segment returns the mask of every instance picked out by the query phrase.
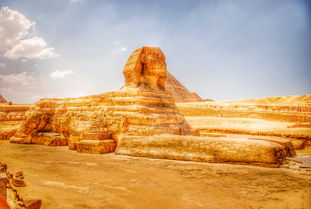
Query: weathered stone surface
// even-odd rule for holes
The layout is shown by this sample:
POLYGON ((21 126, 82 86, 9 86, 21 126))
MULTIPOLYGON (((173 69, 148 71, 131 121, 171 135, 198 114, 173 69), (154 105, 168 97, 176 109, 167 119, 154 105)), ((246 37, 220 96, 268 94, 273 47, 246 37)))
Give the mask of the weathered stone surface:
POLYGON ((23 172, 21 171, 18 172, 14 174, 13 175, 12 180, 12 184, 16 187, 25 187, 26 185, 25 181, 24 180, 23 172))
POLYGON ((300 106, 297 104, 267 104, 237 103, 231 102, 207 102, 185 103, 178 103, 176 104, 179 110, 186 116, 207 116, 212 117, 235 118, 247 118, 266 119, 276 121, 285 122, 306 123, 310 123, 311 119, 311 105, 306 105, 300 106))
POLYGON ((70 142, 69 145, 69 149, 72 150, 77 150, 77 142, 70 142))
POLYGON ((29 209, 38 209, 40 208, 42 204, 42 200, 36 199, 28 199, 30 195, 26 192, 26 194, 22 193, 26 191, 28 190, 20 190, 19 186, 20 187, 25 187, 26 185, 25 181, 24 180, 24 175, 23 171, 19 171, 15 173, 10 173, 7 168, 8 168, 6 164, 0 162, 0 209, 11 209, 9 208, 22 209, 26 208, 29 209), (27 198, 24 197, 27 196, 27 198))
POLYGON ((264 164, 280 164, 285 161, 286 152, 282 146, 271 142, 256 140, 248 140, 247 138, 233 139, 225 137, 210 137, 184 136, 162 135, 149 137, 131 136, 125 136, 121 138, 116 153, 118 154, 156 158, 170 159, 187 160, 203 162, 230 162, 241 163, 264 164))
POLYGON ((152 90, 137 88, 129 88, 125 87, 122 90, 89 97, 68 99, 64 100, 50 99, 42 99, 36 105, 36 110, 32 110, 26 113, 27 119, 21 124, 14 138, 10 138, 12 142, 29 143, 36 143, 38 133, 47 132, 61 133, 67 139, 68 143, 73 143, 82 140, 103 140, 112 138, 117 141, 119 133, 126 133, 130 135, 152 135, 164 133, 178 134, 183 134, 190 133, 190 128, 182 116, 178 111, 170 94, 164 91, 158 90, 152 90))
POLYGON ((178 108, 192 127, 194 129, 198 130, 202 136, 209 133, 248 135, 272 137, 279 137, 291 139, 295 149, 303 149, 305 146, 307 141, 311 139, 311 95, 301 95, 297 96, 270 97, 235 101, 196 102, 188 103, 176 103, 177 108, 178 108))
POLYGON ((11 142, 18 143, 32 143, 52 145, 59 145, 53 139, 59 137, 59 143, 65 143, 70 145, 70 149, 90 153, 102 153, 113 152, 118 144, 117 154, 126 154, 136 156, 141 156, 172 159, 214 162, 239 162, 261 164, 280 164, 285 158, 286 153, 282 146, 277 143, 246 139, 233 139, 218 137, 195 137, 190 135, 198 135, 198 132, 193 130, 176 107, 173 97, 165 88, 165 83, 167 76, 165 57, 162 51, 157 47, 143 47, 133 52, 125 66, 123 71, 125 78, 125 86, 119 90, 98 95, 77 98, 59 99, 42 99, 31 109, 27 113, 11 142))
POLYGON ((117 145, 115 141, 111 139, 110 140, 105 139, 107 140, 82 140, 77 143, 77 151, 79 152, 90 153, 94 153, 101 154, 113 152, 115 151, 117 145))
POLYGON ((53 132, 39 132, 34 135, 35 136, 27 137, 11 137, 10 139, 11 143, 21 143, 38 144, 52 146, 66 146, 68 145, 67 140, 62 134, 53 132))
POLYGON ((283 138, 279 138, 273 137, 275 138, 259 137, 251 137, 247 139, 249 139, 253 140, 266 141, 272 142, 281 145, 286 153, 286 156, 291 157, 291 156, 295 156, 296 154, 295 150, 290 140, 282 139, 283 138))
POLYGON ((1 103, 0 101, 0 140, 7 140, 14 135, 17 130, 17 124, 24 119, 25 119, 25 115, 26 111, 30 109, 31 105, 17 105, 9 103, 1 103))
POLYGON ((31 105, 24 105, 5 103, 0 103, 0 122, 3 121, 20 121, 24 119, 25 119, 25 115, 26 111, 30 109, 33 106, 31 105))
POLYGON ((0 140, 7 140, 11 137, 14 136, 15 132, 16 134, 16 129, 13 129, 9 130, 1 130, 0 133, 0 140))
POLYGON ((139 88, 139 87, 152 89, 157 90, 164 90, 165 88, 164 86, 167 76, 165 57, 163 53, 160 48, 156 47, 143 47, 134 51, 129 58, 124 68, 123 72, 125 79, 125 87, 139 88))
POLYGON ((37 199, 33 200, 24 200, 25 207, 28 209, 40 209, 42 204, 42 200, 40 199, 37 199))
POLYGON ((8 179, 6 173, 2 171, 0 171, 0 198, 5 201, 7 200, 7 195, 6 186, 8 179))
POLYGON ((67 141, 65 137, 62 134, 50 132, 40 132, 42 133, 37 133, 36 137, 31 139, 33 140, 32 143, 37 144, 41 144, 51 146, 67 146, 67 141))

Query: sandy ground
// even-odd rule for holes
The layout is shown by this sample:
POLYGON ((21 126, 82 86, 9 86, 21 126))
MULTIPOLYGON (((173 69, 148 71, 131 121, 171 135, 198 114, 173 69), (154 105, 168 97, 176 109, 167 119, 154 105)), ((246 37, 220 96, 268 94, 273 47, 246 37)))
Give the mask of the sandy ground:
POLYGON ((311 95, 298 95, 294 96, 284 96, 270 97, 254 98, 241 100, 227 101, 217 101, 215 102, 226 103, 242 103, 261 104, 275 104, 282 105, 280 104, 299 105, 310 105, 311 99, 311 95))
POLYGON ((56 209, 84 208, 137 209, 161 208, 169 209, 228 208, 289 208, 311 208, 311 176, 300 173, 296 170, 281 168, 268 168, 249 166, 201 163, 120 156, 112 154, 101 155, 93 154, 83 154, 68 150, 68 147, 51 147, 39 145, 23 145, 11 144, 7 141, 0 141, 0 162, 7 163, 11 172, 23 170, 28 187, 19 189, 24 195, 34 198, 39 198, 43 200, 43 208, 56 209))

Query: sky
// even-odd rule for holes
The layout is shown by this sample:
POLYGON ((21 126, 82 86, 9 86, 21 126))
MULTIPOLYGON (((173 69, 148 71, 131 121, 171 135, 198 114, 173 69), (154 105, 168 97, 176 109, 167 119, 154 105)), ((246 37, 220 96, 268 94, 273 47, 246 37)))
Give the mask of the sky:
POLYGON ((166 56, 167 70, 191 91, 198 93, 203 98, 210 98, 216 100, 232 100, 261 97, 311 94, 311 1, 307 0, 159 0, 29 0, 0 0, 0 94, 13 103, 32 103, 47 97, 57 98, 86 96, 120 89, 124 83, 122 71, 127 59, 134 50, 143 46, 159 46, 166 56))

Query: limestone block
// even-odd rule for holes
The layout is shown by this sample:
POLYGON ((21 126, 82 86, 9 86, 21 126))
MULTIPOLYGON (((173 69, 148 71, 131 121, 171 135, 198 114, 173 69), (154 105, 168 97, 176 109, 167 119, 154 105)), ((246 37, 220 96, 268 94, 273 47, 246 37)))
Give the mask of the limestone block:
POLYGON ((121 137, 115 154, 167 159, 182 160, 186 160, 204 162, 218 162, 239 163, 260 164, 267 165, 280 164, 285 160, 286 154, 281 145, 272 142, 243 139, 234 139, 223 137, 214 137, 216 138, 208 137, 186 136, 168 135, 160 135, 156 136, 150 136, 146 137, 136 136, 125 136, 121 137))
POLYGON ((7 177, 6 173, 1 171, 0 174, 0 198, 4 200, 5 201, 7 200, 7 196, 6 185, 8 180, 7 177))
POLYGON ((14 178, 13 176, 12 182, 15 187, 25 187, 26 185, 25 181, 23 180, 25 179, 18 178, 14 178))
POLYGON ((70 142, 69 145, 69 150, 77 150, 77 142, 70 142))
POLYGON ((21 125, 19 127, 15 136, 17 137, 21 137, 27 135, 32 135, 36 133, 44 128, 48 122, 49 116, 41 111, 31 110, 26 113, 26 120, 22 121, 21 125))
POLYGON ((115 141, 111 139, 107 139, 109 140, 82 140, 77 143, 77 150, 78 152, 91 153, 100 154, 114 152, 116 148, 117 145, 115 141))
POLYGON ((42 133, 37 133, 36 137, 33 137, 31 141, 31 143, 35 144, 39 144, 51 146, 65 146, 67 145, 67 141, 65 137, 62 135, 58 133, 48 132, 40 132, 42 133))
POLYGON ((26 111, 30 109, 33 106, 31 105, 20 105, 8 103, 0 103, 0 121, 19 121, 24 119, 26 111))
POLYGON ((19 137, 14 136, 10 137, 10 143, 21 144, 31 144, 31 136, 27 136, 19 137))
POLYGON ((68 144, 67 140, 63 135, 59 133, 49 132, 39 132, 34 135, 35 136, 32 135, 20 137, 11 137, 10 140, 11 143, 26 144, 38 144, 52 146, 67 146, 68 144))
POLYGON ((279 138, 273 137, 268 138, 268 137, 251 137, 247 139, 253 140, 268 141, 276 143, 282 146, 286 153, 287 158, 288 157, 291 157, 296 155, 295 149, 294 149, 293 145, 290 140, 279 138))
POLYGON ((40 199, 33 199, 29 200, 24 200, 24 202, 26 209, 40 209, 42 204, 42 200, 40 199))
POLYGON ((0 133, 0 140, 6 140, 11 139, 9 138, 15 135, 13 134, 15 134, 17 130, 15 129, 11 129, 13 130, 1 130, 0 133))

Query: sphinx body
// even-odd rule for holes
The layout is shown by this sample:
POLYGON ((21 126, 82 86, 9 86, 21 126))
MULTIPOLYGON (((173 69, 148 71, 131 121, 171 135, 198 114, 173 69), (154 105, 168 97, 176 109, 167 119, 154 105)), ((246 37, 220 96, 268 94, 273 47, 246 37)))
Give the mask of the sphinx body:
POLYGON ((78 149, 78 151, 97 153, 102 153, 114 151, 121 135, 130 135, 145 136, 163 134, 170 134, 183 135, 191 133, 191 129, 176 107, 172 95, 165 90, 164 84, 167 75, 165 57, 162 51, 157 47, 143 47, 133 52, 125 66, 123 71, 125 78, 125 86, 119 91, 108 92, 103 94, 77 98, 57 99, 42 99, 30 110, 26 112, 26 119, 23 120, 14 137, 10 138, 12 143, 36 143, 50 145, 68 145, 73 149, 78 149), (88 144, 96 148, 89 148, 88 144), (103 146, 108 146, 108 150, 103 146))
POLYGON ((28 110, 24 119, 11 142, 16 143, 33 143, 49 145, 69 145, 69 148, 79 152, 100 153, 114 152, 117 154, 158 158, 212 162, 232 162, 277 165, 283 162, 287 154, 292 154, 288 148, 288 143, 278 143, 256 140, 235 139, 204 137, 200 137, 197 132, 193 131, 183 116, 176 107, 172 95, 165 90, 165 82, 168 74, 167 72, 164 53, 157 47, 142 47, 133 52, 125 66, 123 72, 125 79, 125 86, 118 91, 78 98, 58 99, 42 99, 34 105, 32 109, 28 110))

